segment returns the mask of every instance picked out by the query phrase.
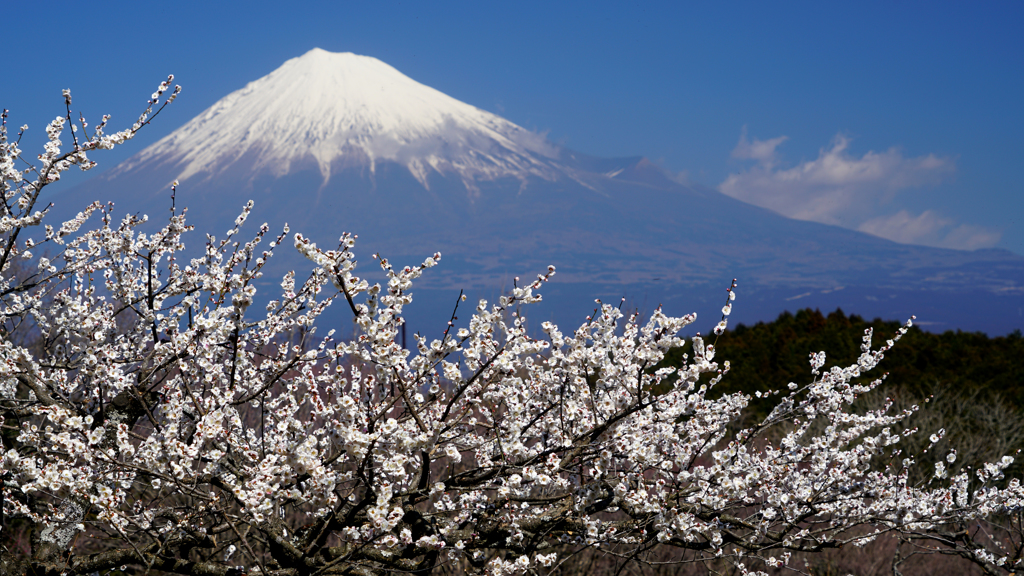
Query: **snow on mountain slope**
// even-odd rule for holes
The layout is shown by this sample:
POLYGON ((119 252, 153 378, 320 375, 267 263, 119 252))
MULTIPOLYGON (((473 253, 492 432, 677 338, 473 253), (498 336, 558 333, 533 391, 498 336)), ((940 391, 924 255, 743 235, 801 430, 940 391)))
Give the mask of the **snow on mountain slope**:
POLYGON ((372 176, 379 161, 392 161, 404 166, 427 189, 429 172, 456 173, 471 191, 475 181, 511 177, 523 180, 531 176, 553 181, 565 172, 555 161, 560 151, 542 137, 500 117, 464 103, 409 78, 392 67, 372 57, 313 49, 300 57, 289 60, 272 73, 223 98, 200 115, 118 168, 123 173, 152 160, 175 163, 180 181, 193 177, 211 178, 232 168, 242 167, 254 174, 281 176, 310 163, 318 169, 325 185, 337 169, 352 166, 367 167, 372 176))

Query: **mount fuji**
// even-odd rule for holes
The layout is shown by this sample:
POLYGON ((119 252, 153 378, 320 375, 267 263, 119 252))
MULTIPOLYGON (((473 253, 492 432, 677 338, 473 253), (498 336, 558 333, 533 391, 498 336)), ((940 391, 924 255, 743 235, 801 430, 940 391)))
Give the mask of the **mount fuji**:
MULTIPOLYGON (((917 315, 925 328, 979 330, 999 335, 1024 327, 1024 257, 1002 250, 961 251, 899 244, 855 231, 787 218, 703 187, 683 184, 643 157, 601 159, 574 152, 498 116, 459 101, 413 80, 376 58, 314 49, 224 98, 192 120, 127 161, 54 199, 57 216, 74 214, 89 200, 115 201, 117 213, 164 213, 170 207, 169 182, 178 180, 177 206, 190 206, 189 220, 201 233, 224 234, 248 199, 256 201, 249 222, 268 222, 274 231, 285 223, 324 246, 333 246, 342 230, 360 234, 356 249, 365 268, 376 251, 398 264, 417 263, 436 250, 444 254, 440 265, 422 279, 408 319, 415 329, 446 320, 459 289, 490 299, 510 287, 515 276, 529 277, 555 263, 559 273, 544 289, 546 304, 528 316, 575 326, 591 311, 595 297, 614 302, 626 296, 628 305, 647 313, 660 303, 672 315, 698 311, 705 330, 713 326, 731 278, 741 279, 734 321, 769 320, 783 310, 809 306, 896 319, 917 315)), ((310 265, 290 250, 276 254, 264 289, 272 291, 281 273, 310 265)), ((185 244, 203 242, 199 233, 185 244)))
POLYGON ((159 163, 174 163, 182 181, 201 174, 201 181, 223 176, 226 171, 239 168, 250 174, 249 185, 258 174, 279 177, 311 167, 319 171, 322 188, 330 183, 331 175, 351 167, 365 168, 372 179, 379 163, 396 163, 405 168, 424 188, 429 189, 429 173, 456 174, 471 191, 477 179, 494 180, 502 177, 556 179, 562 174, 556 160, 559 151, 543 138, 506 120, 459 101, 415 81, 375 58, 346 53, 337 54, 315 49, 300 57, 288 61, 276 71, 217 102, 214 106, 118 169, 121 173, 159 163))

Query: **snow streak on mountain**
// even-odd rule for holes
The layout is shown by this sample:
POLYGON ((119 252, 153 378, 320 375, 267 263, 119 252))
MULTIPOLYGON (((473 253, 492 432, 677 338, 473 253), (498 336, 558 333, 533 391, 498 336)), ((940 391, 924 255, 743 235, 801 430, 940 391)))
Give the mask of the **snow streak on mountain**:
POLYGON ((380 160, 393 161, 405 167, 423 186, 429 188, 428 173, 457 174, 471 190, 476 180, 492 180, 502 177, 554 179, 559 171, 551 162, 559 151, 543 138, 500 117, 464 103, 409 78, 392 67, 372 57, 314 49, 302 56, 287 61, 276 71, 232 93, 122 167, 125 171, 152 158, 179 163, 181 181, 200 174, 212 179, 233 166, 281 176, 314 162, 326 185, 338 167, 366 166, 373 175, 380 160))

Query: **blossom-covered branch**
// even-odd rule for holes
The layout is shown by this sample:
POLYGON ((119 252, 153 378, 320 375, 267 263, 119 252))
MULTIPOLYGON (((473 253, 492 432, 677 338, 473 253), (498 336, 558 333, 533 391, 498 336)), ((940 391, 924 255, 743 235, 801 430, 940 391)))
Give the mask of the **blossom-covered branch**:
MULTIPOLYGON (((897 536, 926 549, 966 557, 991 574, 1012 571, 1021 563, 1020 534, 993 532, 1000 519, 1020 514, 1020 482, 1001 478, 1012 457, 976 470, 959 469, 954 451, 920 484, 907 481, 915 455, 900 453, 902 436, 892 430, 915 411, 858 410, 858 396, 878 393, 884 379, 867 377, 907 328, 876 348, 869 330, 856 364, 828 367, 824 352, 811 354, 808 381, 767 392, 778 404, 768 417, 750 428, 738 426, 750 396, 714 393, 729 367, 699 335, 690 339, 694 355, 675 368, 659 364, 696 316, 671 317, 659 308, 646 320, 607 304, 571 334, 547 322, 537 334, 526 330, 525 314, 555 267, 493 302, 478 301, 468 323, 450 324, 438 340, 417 335, 411 351, 398 340, 414 282, 442 258, 437 253, 410 267, 375 256, 388 281, 373 285, 356 275, 355 235, 342 234, 335 249, 324 249, 286 228, 273 236, 267 223, 241 240, 251 201, 224 238, 207 237, 203 254, 189 258, 184 253, 185 213, 174 213, 163 227, 146 231, 144 218, 120 218, 98 203, 57 228, 42 226, 46 212, 32 212, 43 187, 72 165, 86 166, 85 152, 121 142, 145 124, 168 84, 163 83, 136 126, 116 138, 96 135, 61 154, 62 117, 50 124, 51 138, 31 183, 14 166, 21 154, 4 132, 0 159, 5 197, 0 392, 5 550, 0 565, 5 574, 85 574, 123 567, 195 575, 427 572, 441 566, 498 574, 554 571, 565 558, 583 548, 599 548, 627 563, 658 546, 688 550, 688 562, 726 558, 746 573, 786 564, 792 554, 866 543, 881 536, 897 536), (285 274, 273 299, 256 297, 267 261, 280 249, 297 249, 312 262, 307 272, 285 274), (345 341, 323 319, 332 304, 351 311, 355 336, 345 341), (23 548, 13 546, 13 532, 31 534, 23 548)), ((733 283, 715 336, 723 334, 736 292, 733 283)))

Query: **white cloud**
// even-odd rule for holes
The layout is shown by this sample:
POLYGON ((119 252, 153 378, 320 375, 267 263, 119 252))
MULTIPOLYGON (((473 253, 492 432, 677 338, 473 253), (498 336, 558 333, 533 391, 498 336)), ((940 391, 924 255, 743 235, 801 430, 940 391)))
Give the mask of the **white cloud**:
POLYGON ((992 229, 979 226, 965 224, 961 224, 948 232, 943 239, 941 245, 945 247, 960 249, 972 249, 993 247, 1001 240, 1002 232, 992 229))
POLYGON ((776 157, 775 149, 789 138, 786 136, 781 136, 765 141, 755 139, 752 143, 747 136, 747 128, 745 125, 742 130, 739 142, 731 154, 733 158, 758 160, 763 163, 769 163, 774 164, 776 157))
POLYGON ((954 221, 929 210, 915 216, 904 210, 894 214, 876 217, 859 224, 858 230, 898 242, 912 244, 920 244, 958 249, 975 249, 994 246, 1001 237, 1000 233, 983 227, 964 224, 956 225, 954 221))
POLYGON ((916 216, 902 210, 894 214, 880 215, 901 190, 936 185, 956 171, 953 159, 932 154, 907 158, 895 147, 882 152, 869 151, 859 157, 848 153, 850 139, 842 134, 836 136, 828 148, 820 148, 818 158, 789 167, 780 166, 778 148, 788 137, 782 136, 768 140, 749 139, 745 126, 732 153, 733 158, 753 160, 757 163, 748 169, 730 176, 719 185, 719 191, 734 198, 773 210, 788 217, 853 228, 899 242, 967 249, 991 246, 998 242, 1000 233, 978 226, 957 225, 951 220, 929 210, 916 216))
POLYGON ((929 210, 915 217, 903 209, 896 214, 881 216, 868 220, 860 224, 857 229, 864 232, 902 243, 912 243, 923 238, 931 238, 936 236, 940 231, 949 227, 953 222, 929 210))

